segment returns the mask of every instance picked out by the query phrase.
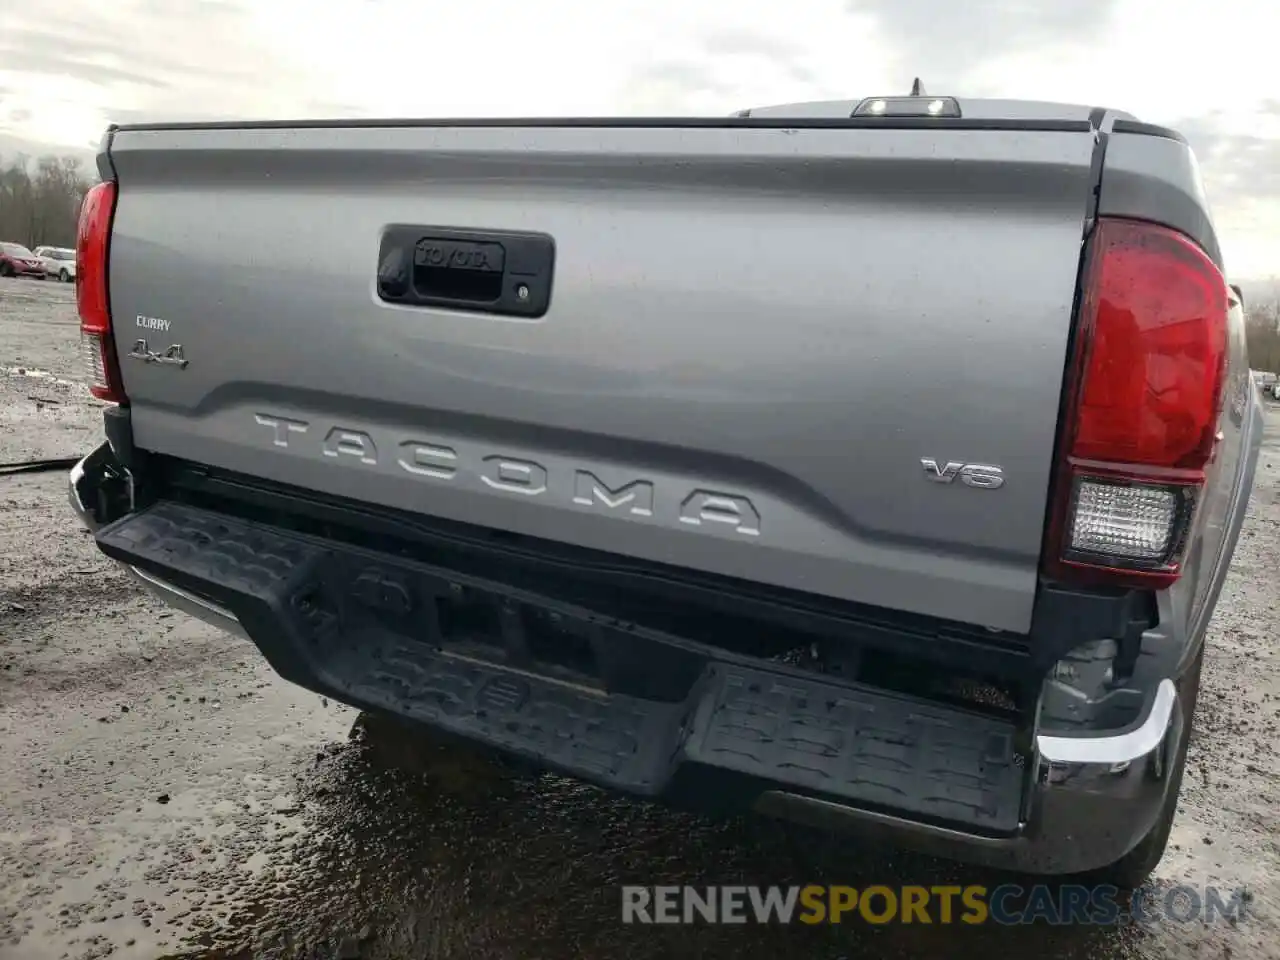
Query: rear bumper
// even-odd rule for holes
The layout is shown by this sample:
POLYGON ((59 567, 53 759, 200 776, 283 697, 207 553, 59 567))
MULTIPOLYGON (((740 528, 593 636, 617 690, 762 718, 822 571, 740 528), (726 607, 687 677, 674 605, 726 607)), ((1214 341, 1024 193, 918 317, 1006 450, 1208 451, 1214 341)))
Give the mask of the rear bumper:
POLYGON ((504 594, 585 624, 607 680, 598 689, 407 639, 406 617, 435 617, 409 600, 452 590, 502 590, 472 577, 166 501, 99 528, 91 507, 102 464, 101 450, 75 466, 70 477, 70 504, 104 550, 163 601, 215 626, 251 639, 284 678, 360 708, 393 712, 623 792, 715 807, 740 807, 847 832, 865 832, 928 852, 997 867, 1054 875, 1106 866, 1132 848, 1154 826, 1169 787, 1169 767, 1186 732, 1175 677, 1159 682, 1139 720, 1128 729, 1085 736, 1037 736, 1029 756, 1019 752, 1017 731, 1001 720, 789 669, 782 665, 693 647, 680 640, 509 590, 504 594))
MULTIPOLYGON (((151 573, 129 564, 121 564, 125 571, 143 587, 168 605, 228 633, 247 639, 246 633, 234 615, 216 604, 195 595, 151 573)), ((100 526, 89 506, 95 499, 95 493, 101 482, 102 465, 107 455, 105 445, 81 460, 71 469, 68 480, 69 501, 74 512, 86 529, 95 532, 100 526)))

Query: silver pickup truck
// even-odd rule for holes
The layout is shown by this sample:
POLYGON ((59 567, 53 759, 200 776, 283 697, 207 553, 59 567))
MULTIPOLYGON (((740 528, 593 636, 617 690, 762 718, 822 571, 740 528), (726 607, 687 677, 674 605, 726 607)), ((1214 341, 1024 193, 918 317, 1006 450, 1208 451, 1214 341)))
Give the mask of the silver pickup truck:
POLYGON ((1246 360, 1242 314, 1229 287, 1192 153, 1180 135, 1107 109, 1040 103, 911 97, 784 105, 717 119, 582 119, 171 124, 111 127, 79 228, 77 294, 89 378, 105 409, 105 443, 72 471, 71 502, 102 550, 174 606, 251 640, 283 677, 330 697, 630 795, 889 835, 904 844, 1025 873, 1094 876, 1125 887, 1142 882, 1162 856, 1176 804, 1210 620, 1246 509, 1263 419, 1246 360))

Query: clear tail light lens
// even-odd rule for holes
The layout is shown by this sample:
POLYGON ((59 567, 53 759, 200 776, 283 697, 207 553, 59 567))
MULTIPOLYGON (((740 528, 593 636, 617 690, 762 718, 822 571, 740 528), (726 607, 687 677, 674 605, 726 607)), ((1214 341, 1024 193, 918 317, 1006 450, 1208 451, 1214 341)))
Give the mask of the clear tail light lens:
POLYGON ((1119 558, 1150 564, 1166 564, 1180 545, 1176 535, 1182 521, 1194 506, 1194 497, 1188 488, 1145 484, 1129 484, 1108 480, 1076 478, 1074 500, 1070 516, 1071 527, 1066 545, 1067 554, 1079 557, 1119 558))
POLYGON ((106 369, 104 357, 103 336, 82 331, 80 342, 83 374, 87 385, 94 396, 105 399, 104 394, 109 393, 112 388, 106 369))

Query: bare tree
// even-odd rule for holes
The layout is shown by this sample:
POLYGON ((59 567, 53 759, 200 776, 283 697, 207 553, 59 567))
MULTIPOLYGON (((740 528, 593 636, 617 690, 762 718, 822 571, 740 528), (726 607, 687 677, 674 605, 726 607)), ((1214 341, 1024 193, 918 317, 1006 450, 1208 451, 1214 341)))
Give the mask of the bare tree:
POLYGON ((46 156, 33 161, 21 154, 0 165, 0 240, 22 243, 29 247, 44 245, 72 247, 75 240, 76 222, 81 202, 92 181, 81 170, 79 160, 67 157, 46 156))
POLYGON ((1246 326, 1249 362, 1251 369, 1280 373, 1280 301, 1273 300, 1268 302, 1256 303, 1248 305, 1246 326))

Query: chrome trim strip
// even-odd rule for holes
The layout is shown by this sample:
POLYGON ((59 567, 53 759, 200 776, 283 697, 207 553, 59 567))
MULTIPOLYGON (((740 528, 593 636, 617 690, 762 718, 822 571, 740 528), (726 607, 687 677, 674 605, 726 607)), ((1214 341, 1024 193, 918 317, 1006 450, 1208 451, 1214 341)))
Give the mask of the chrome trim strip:
POLYGON ((756 813, 819 827, 829 827, 835 824, 850 826, 857 824, 878 828, 884 828, 955 843, 968 847, 999 849, 1017 847, 1025 842, 1020 833, 1002 838, 968 833, 963 830, 909 819, 905 817, 846 805, 781 789, 764 790, 751 805, 756 813))
POLYGON ((92 531, 96 528, 97 524, 89 514, 78 494, 77 488, 85 473, 85 463, 88 458, 87 456, 78 462, 71 468, 68 478, 68 494, 70 503, 80 522, 88 529, 92 531))
POLYGON ((234 614, 220 606, 197 596, 150 573, 135 567, 122 564, 128 573, 140 582, 143 586, 169 606, 222 630, 237 636, 247 638, 247 634, 234 614))
POLYGON ((1041 759, 1051 763, 1076 764, 1124 764, 1139 760, 1157 750, 1166 738, 1178 701, 1178 693, 1173 680, 1166 678, 1159 683, 1150 711, 1141 725, 1129 732, 1112 736, 1069 736, 1037 735, 1037 748, 1041 759))

